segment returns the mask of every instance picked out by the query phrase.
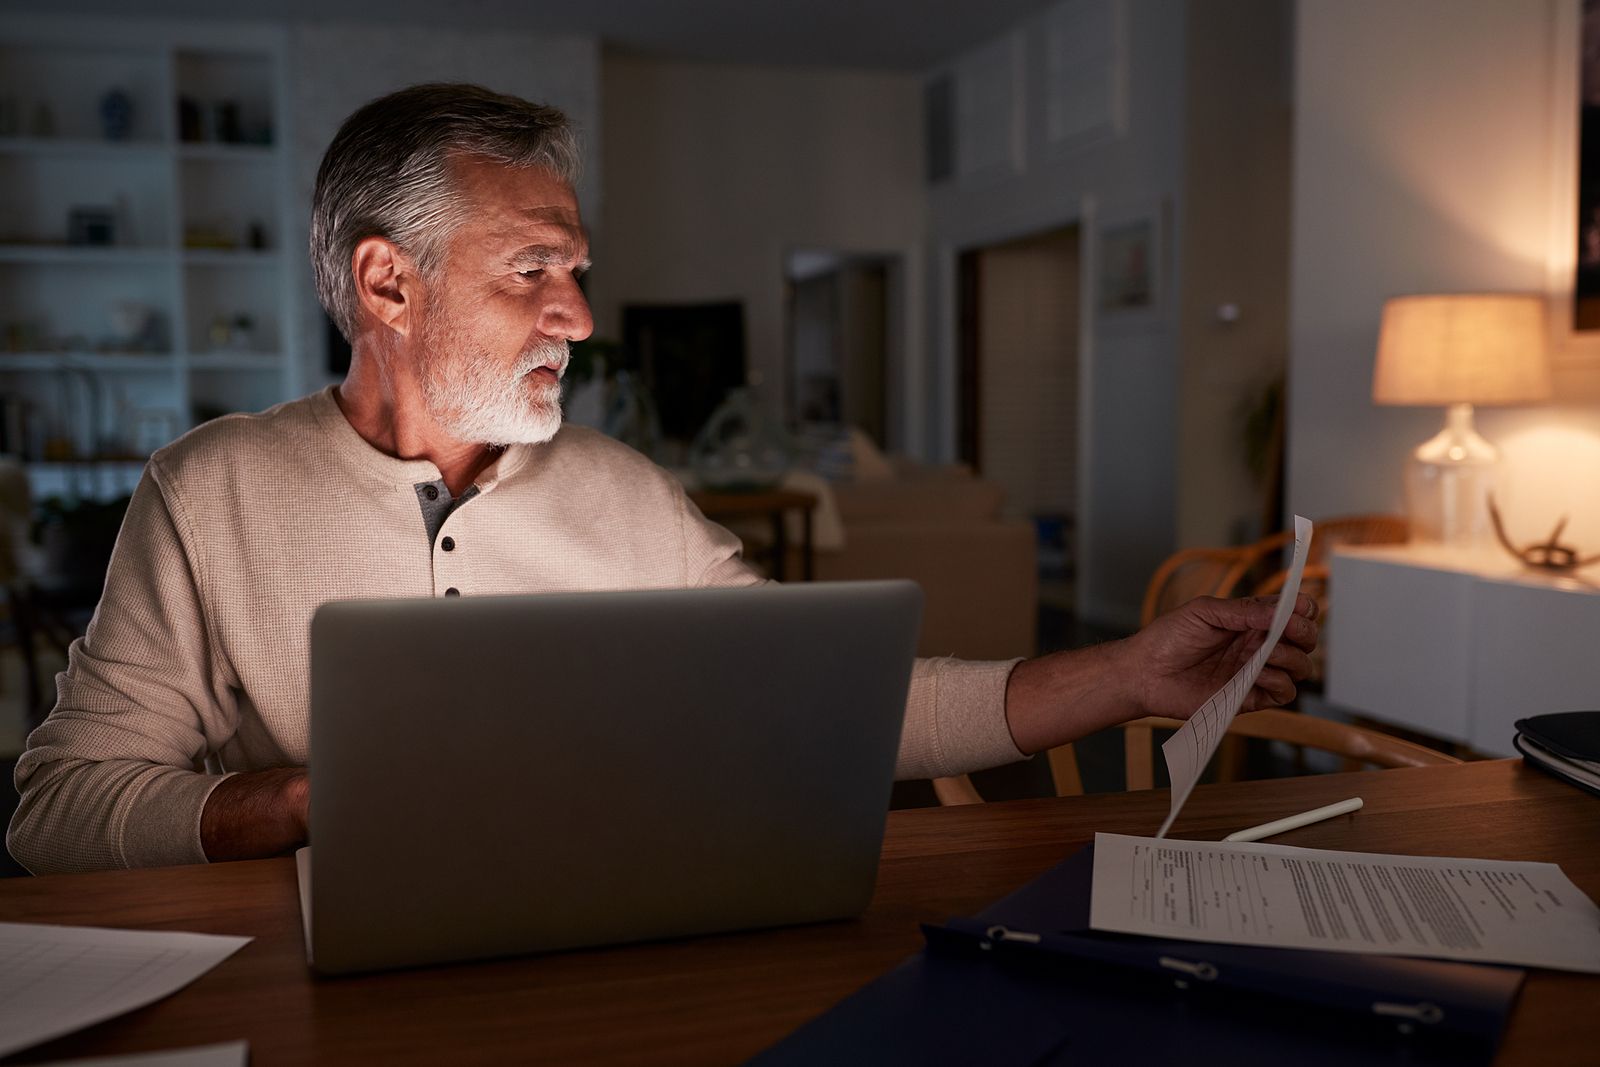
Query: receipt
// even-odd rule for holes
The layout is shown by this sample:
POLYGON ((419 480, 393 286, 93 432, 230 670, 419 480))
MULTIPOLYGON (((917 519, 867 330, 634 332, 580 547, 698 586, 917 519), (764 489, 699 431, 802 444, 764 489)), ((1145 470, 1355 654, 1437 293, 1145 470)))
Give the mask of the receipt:
POLYGON ((1295 516, 1295 542, 1292 561, 1264 643, 1245 665, 1220 689, 1209 698, 1162 747, 1172 784, 1170 810, 1156 837, 1164 838, 1263 669, 1271 652, 1280 638, 1296 602, 1313 532, 1311 520, 1295 516))

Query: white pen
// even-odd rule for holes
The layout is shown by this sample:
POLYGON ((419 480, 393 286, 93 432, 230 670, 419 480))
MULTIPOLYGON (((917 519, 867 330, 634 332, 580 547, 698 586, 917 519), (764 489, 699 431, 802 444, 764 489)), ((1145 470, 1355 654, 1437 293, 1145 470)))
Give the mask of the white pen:
POLYGON ((1362 809, 1363 799, 1356 797, 1239 831, 1226 836, 1223 840, 1229 842, 1251 842, 1362 809))

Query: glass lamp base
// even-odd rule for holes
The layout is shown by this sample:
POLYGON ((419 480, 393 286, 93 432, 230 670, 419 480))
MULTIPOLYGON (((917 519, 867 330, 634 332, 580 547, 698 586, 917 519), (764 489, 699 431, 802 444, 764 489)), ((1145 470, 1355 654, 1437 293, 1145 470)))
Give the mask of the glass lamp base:
POLYGON ((1411 522, 1413 538, 1465 548, 1480 548, 1493 544, 1493 533, 1487 505, 1488 496, 1497 486, 1498 464, 1431 462, 1413 456, 1407 466, 1406 477, 1407 512, 1411 522))
POLYGON ((1474 431, 1470 404, 1457 404, 1448 410, 1445 430, 1417 448, 1410 459, 1406 473, 1406 497, 1413 538, 1464 548, 1479 548, 1493 543, 1492 526, 1488 511, 1488 495, 1496 489, 1500 465, 1497 449, 1474 431))

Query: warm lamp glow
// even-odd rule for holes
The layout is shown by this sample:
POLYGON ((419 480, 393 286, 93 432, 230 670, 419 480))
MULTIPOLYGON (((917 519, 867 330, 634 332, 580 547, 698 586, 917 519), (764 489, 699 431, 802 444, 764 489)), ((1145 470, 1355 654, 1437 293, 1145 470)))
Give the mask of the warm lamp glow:
POLYGON ((1536 402, 1550 397, 1551 386, 1546 351, 1545 305, 1542 296, 1524 294, 1449 294, 1396 297, 1388 301, 1384 308, 1373 387, 1374 402, 1393 405, 1498 405, 1536 402))
POLYGON ((1488 531, 1487 499, 1496 486, 1499 451, 1474 430, 1472 414, 1474 404, 1504 405, 1536 402, 1550 397, 1551 387, 1547 358, 1544 301, 1542 296, 1525 294, 1447 294, 1397 297, 1384 306, 1373 386, 1374 402, 1393 405, 1446 405, 1446 427, 1414 451, 1406 476, 1409 515, 1417 538, 1467 546, 1484 541, 1488 531))

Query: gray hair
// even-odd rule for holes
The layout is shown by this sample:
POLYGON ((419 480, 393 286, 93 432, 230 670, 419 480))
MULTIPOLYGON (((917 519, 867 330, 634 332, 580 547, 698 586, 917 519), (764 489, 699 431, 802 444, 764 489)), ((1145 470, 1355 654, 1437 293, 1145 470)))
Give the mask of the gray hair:
POLYGON ((450 166, 457 156, 477 156, 514 168, 543 168, 570 185, 575 185, 580 171, 580 154, 574 130, 562 111, 468 84, 431 83, 410 87, 366 103, 343 123, 327 150, 319 167, 312 204, 310 253, 318 299, 348 341, 354 342, 360 323, 360 306, 352 273, 352 254, 361 240, 377 235, 393 242, 415 261, 424 279, 436 277, 446 242, 462 220, 466 206, 450 166))

